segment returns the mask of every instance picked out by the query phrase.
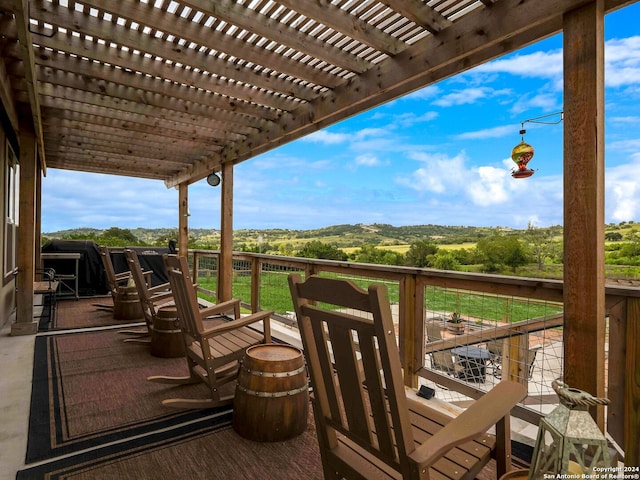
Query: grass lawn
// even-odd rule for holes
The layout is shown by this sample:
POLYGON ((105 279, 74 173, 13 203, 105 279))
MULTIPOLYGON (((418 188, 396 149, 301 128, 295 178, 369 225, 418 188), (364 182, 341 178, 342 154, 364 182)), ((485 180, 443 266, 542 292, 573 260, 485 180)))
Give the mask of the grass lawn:
MULTIPOLYGON (((428 287, 425 292, 425 303, 427 310, 439 312, 445 315, 455 311, 461 314, 464 319, 509 322, 541 317, 561 311, 562 305, 543 303, 523 298, 503 297, 466 291, 448 290, 436 287, 428 287)), ((287 272, 262 272, 261 277, 262 281, 260 302, 263 309, 273 310, 277 313, 283 313, 293 311, 293 307, 287 282, 287 272)), ((246 301, 250 300, 251 276, 236 275, 233 282, 233 295, 246 301)), ((394 282, 384 282, 387 286, 391 303, 398 303, 399 295, 399 285, 394 282)), ((198 285, 209 290, 215 291, 215 280, 210 278, 199 278, 198 285)), ((370 283, 379 282, 375 280, 352 278, 361 287, 366 288, 370 283)))

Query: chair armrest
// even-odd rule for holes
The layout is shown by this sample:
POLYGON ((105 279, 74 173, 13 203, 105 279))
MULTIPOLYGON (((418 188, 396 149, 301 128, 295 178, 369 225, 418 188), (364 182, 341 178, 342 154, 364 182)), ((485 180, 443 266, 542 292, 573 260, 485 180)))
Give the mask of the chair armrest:
POLYGON ((154 287, 147 288, 147 291, 151 294, 156 294, 157 292, 161 292, 170 291, 171 288, 169 283, 163 283, 165 284, 161 284, 154 287))
POLYGON ((203 319, 212 316, 221 314, 229 311, 234 309, 234 313, 239 313, 240 309, 240 299, 232 299, 227 301, 221 302, 209 307, 206 307, 200 310, 199 311, 202 320, 203 319))
POLYGON ((115 276, 116 281, 119 282, 127 280, 130 278, 130 273, 131 272, 128 271, 124 272, 116 273, 115 276))
POLYGON ((170 290, 169 292, 158 293, 151 296, 150 296, 149 300, 155 304, 162 303, 167 303, 173 300, 173 294, 170 290))
MULTIPOLYGON (((265 324, 265 332, 270 330, 269 329, 268 325, 270 317, 274 312, 272 311, 260 311, 250 315, 234 320, 217 325, 206 330, 201 333, 202 338, 206 339, 246 326, 250 325, 259 321, 264 320, 265 324)), ((267 336, 266 332, 265 337, 267 336)))
MULTIPOLYGON (((422 468, 427 468, 453 447, 472 439, 484 433, 503 418, 509 415, 512 408, 527 396, 527 389, 521 384, 511 381, 502 381, 491 390, 477 400, 468 408, 437 432, 410 454, 410 458, 422 468)), ((409 400, 412 405, 420 404, 414 400, 409 400)))

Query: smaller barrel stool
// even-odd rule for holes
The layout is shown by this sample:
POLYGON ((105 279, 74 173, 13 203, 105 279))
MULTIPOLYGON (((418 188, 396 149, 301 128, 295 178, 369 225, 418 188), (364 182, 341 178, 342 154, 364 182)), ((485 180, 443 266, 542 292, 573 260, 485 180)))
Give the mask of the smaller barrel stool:
POLYGON ((309 405, 308 383, 303 354, 301 350, 292 346, 276 344, 263 344, 248 348, 242 361, 235 393, 234 403, 233 426, 236 432, 243 437, 253 441, 268 442, 287 440, 303 433, 307 428, 309 405))
POLYGON ((113 318, 117 320, 132 320, 144 318, 144 315, 136 287, 134 286, 130 286, 120 287, 114 299, 113 318))
POLYGON ((151 355, 164 358, 175 358, 185 356, 185 347, 182 332, 180 328, 176 306, 167 306, 159 308, 153 320, 153 325, 151 331, 151 355))

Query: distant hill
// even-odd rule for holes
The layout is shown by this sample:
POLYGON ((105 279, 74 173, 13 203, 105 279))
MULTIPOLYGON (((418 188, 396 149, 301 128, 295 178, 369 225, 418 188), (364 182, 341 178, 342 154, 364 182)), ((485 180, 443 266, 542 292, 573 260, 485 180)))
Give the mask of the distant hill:
MULTIPOLYGON (((234 231, 234 245, 257 245, 261 243, 266 246, 276 247, 284 245, 294 248, 298 248, 311 241, 319 241, 332 244, 340 248, 357 247, 364 245, 389 246, 400 245, 409 245, 418 240, 429 240, 440 245, 459 245, 473 243, 496 232, 518 235, 527 230, 503 227, 446 226, 434 224, 406 226, 395 226, 388 224, 342 224, 307 230, 283 229, 240 229, 234 231)), ((177 228, 137 228, 128 230, 144 244, 152 245, 158 243, 165 244, 167 239, 177 239, 177 228)), ((50 239, 73 238, 97 238, 106 230, 87 227, 44 233, 43 237, 50 239)), ((219 244, 220 232, 215 229, 194 229, 189 230, 190 244, 212 246, 219 244)), ((632 222, 622 222, 618 224, 609 224, 604 227, 607 240, 612 240, 611 234, 618 235, 620 240, 631 232, 639 231, 639 224, 632 222)), ((550 226, 538 230, 550 232, 556 240, 562 240, 562 226, 550 226)))
MULTIPOLYGON (((507 228, 495 228, 464 226, 421 225, 397 227, 389 224, 374 224, 370 225, 360 224, 342 224, 307 230, 279 229, 240 229, 234 231, 234 243, 257 243, 260 236, 265 243, 276 244, 287 242, 294 244, 302 244, 314 240, 334 243, 338 246, 356 246, 365 244, 384 245, 409 244, 417 240, 430 239, 437 243, 456 243, 473 242, 497 230, 512 230, 507 228)), ((137 228, 128 230, 142 242, 153 243, 157 239, 177 236, 177 228, 160 228, 154 229, 137 228)), ((104 230, 92 228, 78 228, 44 233, 43 236, 53 239, 99 236, 104 230)), ((189 229, 189 237, 197 242, 210 243, 219 238, 220 232, 214 229, 189 229)))

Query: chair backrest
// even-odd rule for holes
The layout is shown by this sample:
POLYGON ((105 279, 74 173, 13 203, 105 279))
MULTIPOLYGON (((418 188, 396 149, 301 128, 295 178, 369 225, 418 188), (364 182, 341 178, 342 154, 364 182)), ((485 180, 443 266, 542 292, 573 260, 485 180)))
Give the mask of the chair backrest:
MULTIPOLYGON (((431 353, 432 364, 432 368, 449 372, 455 372, 455 364, 450 349, 436 351, 431 353)), ((431 342, 438 341, 443 339, 441 332, 442 328, 442 321, 438 319, 429 321, 426 323, 427 337, 428 341, 431 342)))
POLYGON ((528 379, 531 379, 532 377, 535 364, 535 360, 538 352, 542 348, 538 346, 528 349, 527 354, 527 367, 528 379))
POLYGON ((442 336, 441 332, 442 326, 442 321, 432 320, 426 323, 428 341, 430 342, 440 340, 442 340, 442 336))
POLYGON ((149 289, 148 280, 143 272, 137 253, 133 250, 129 249, 125 249, 124 254, 138 293, 139 299, 142 305, 146 322, 149 324, 153 324, 153 319, 157 314, 156 302, 152 301, 152 294, 149 289))
POLYGON ((318 430, 320 449, 335 447, 337 433, 343 434, 396 470, 407 471, 407 454, 415 450, 404 387, 400 359, 386 286, 372 284, 366 292, 351 281, 331 279, 313 276, 302 282, 299 274, 289 275, 289 282, 314 393, 314 413, 318 430))
POLYGON ((496 340, 491 340, 487 341, 487 347, 488 351, 498 358, 502 358, 503 352, 504 339, 498 339, 496 340))
POLYGON ((118 292, 119 286, 119 281, 114 268, 110 254, 109 249, 105 246, 99 246, 99 252, 102 260, 111 294, 114 299, 118 292))
POLYGON ((179 315, 180 326, 188 345, 195 341, 201 341, 201 333, 203 330, 203 326, 199 310, 198 298, 192 281, 190 275, 188 262, 186 257, 163 254, 163 260, 166 268, 174 299, 179 315))

